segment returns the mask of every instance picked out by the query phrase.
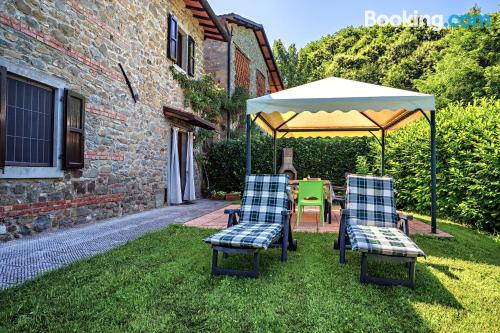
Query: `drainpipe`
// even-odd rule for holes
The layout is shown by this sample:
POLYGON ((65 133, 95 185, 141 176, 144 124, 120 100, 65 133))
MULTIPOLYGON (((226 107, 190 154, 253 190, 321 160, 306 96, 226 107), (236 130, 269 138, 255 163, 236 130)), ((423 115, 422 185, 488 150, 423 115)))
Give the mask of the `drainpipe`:
MULTIPOLYGON (((229 37, 227 51, 227 92, 228 98, 231 98, 231 48, 232 44, 233 28, 229 29, 229 28, 226 21, 224 21, 226 29, 229 33, 229 37)), ((230 131, 231 119, 229 110, 225 110, 227 111, 227 139, 230 139, 230 131)))

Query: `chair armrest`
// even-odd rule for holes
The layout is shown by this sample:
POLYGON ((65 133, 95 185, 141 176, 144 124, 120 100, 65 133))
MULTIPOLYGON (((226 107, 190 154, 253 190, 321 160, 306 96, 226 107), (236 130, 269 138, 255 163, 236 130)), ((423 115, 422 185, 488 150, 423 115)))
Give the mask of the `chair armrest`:
POLYGON ((398 216, 398 219, 403 221, 402 225, 401 223, 401 228, 404 233, 409 237, 410 236, 409 225, 409 221, 413 220, 413 215, 399 212, 397 212, 398 216))
POLYGON ((287 216, 291 215, 291 211, 289 210, 283 210, 281 213, 282 216, 287 216))
POLYGON ((413 220, 413 216, 414 215, 405 213, 397 212, 398 216, 399 219, 401 220, 405 220, 409 221, 413 220))
POLYGON ((228 214, 229 215, 228 217, 227 228, 231 227, 238 224, 239 223, 238 218, 240 214, 240 209, 225 209, 224 212, 224 214, 228 214))
POLYGON ((344 197, 340 197, 336 196, 337 197, 333 198, 332 202, 338 203, 340 205, 341 209, 345 209, 345 199, 344 197))
POLYGON ((224 210, 224 214, 237 214, 235 213, 239 214, 240 212, 240 208, 235 208, 237 209, 226 209, 224 210))

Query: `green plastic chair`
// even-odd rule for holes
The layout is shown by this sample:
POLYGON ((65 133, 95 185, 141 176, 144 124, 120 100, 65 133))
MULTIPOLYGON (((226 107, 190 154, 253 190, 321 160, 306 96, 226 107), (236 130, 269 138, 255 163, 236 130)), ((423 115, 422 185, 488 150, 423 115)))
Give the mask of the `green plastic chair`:
POLYGON ((320 220, 323 226, 324 224, 324 212, 323 181, 319 180, 317 181, 299 181, 299 188, 297 208, 297 225, 301 224, 300 223, 302 214, 305 206, 320 206, 320 220))

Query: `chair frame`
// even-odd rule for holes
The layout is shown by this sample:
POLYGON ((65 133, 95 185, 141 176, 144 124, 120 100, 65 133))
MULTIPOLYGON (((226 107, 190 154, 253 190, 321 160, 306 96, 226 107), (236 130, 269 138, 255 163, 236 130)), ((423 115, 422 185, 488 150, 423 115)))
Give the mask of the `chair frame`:
MULTIPOLYGON (((260 271, 260 253, 261 249, 253 248, 239 248, 216 245, 212 245, 212 275, 226 275, 258 278, 260 271), (243 270, 218 267, 218 252, 223 252, 223 258, 227 258, 228 254, 253 254, 252 266, 252 270, 243 270)), ((291 214, 290 210, 283 210, 281 214, 283 227, 280 235, 269 247, 281 247, 281 262, 286 262, 288 257, 288 249, 294 252, 297 248, 297 241, 293 239, 290 218, 291 214)), ((223 212, 228 215, 227 229, 238 224, 241 213, 241 209, 227 209, 223 212)))
POLYGON ((299 191, 297 200, 296 225, 298 226, 302 220, 302 216, 304 212, 304 207, 308 206, 313 207, 320 207, 320 211, 319 216, 322 226, 324 226, 324 223, 329 216, 329 222, 331 225, 331 205, 329 205, 328 200, 324 198, 323 191, 323 187, 324 185, 322 179, 315 180, 299 181, 299 191), (312 204, 300 205, 300 198, 301 197, 300 190, 300 182, 314 182, 321 183, 321 199, 319 199, 320 203, 322 199, 322 204, 312 204), (330 210, 330 214, 328 214, 328 209, 330 210))
MULTIPOLYGON (((360 274, 360 283, 371 283, 380 285, 397 286, 405 286, 413 289, 415 286, 415 275, 416 257, 395 256, 375 254, 362 252, 360 274), (368 259, 396 263, 404 263, 408 271, 408 275, 407 279, 394 279, 372 276, 368 275, 368 259)), ((334 242, 334 249, 340 249, 339 259, 339 263, 343 265, 345 264, 345 250, 351 248, 350 240, 347 231, 347 215, 345 212, 346 209, 341 209, 341 220, 338 240, 334 242)), ((398 228, 404 232, 409 238, 409 223, 414 217, 410 214, 406 214, 398 212, 398 228)))

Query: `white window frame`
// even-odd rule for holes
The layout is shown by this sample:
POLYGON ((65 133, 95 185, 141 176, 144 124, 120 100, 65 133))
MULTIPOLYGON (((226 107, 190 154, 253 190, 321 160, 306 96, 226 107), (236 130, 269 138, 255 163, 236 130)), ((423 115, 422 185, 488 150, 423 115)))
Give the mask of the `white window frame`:
POLYGON ((5 166, 3 173, 0 170, 0 179, 35 179, 58 178, 63 178, 64 174, 62 167, 62 145, 63 135, 62 130, 63 107, 64 91, 67 86, 66 82, 47 73, 21 64, 16 64, 6 59, 0 58, 0 66, 6 67, 7 72, 24 77, 28 79, 42 83, 53 88, 54 90, 53 144, 53 158, 51 167, 33 167, 11 166, 5 166))

